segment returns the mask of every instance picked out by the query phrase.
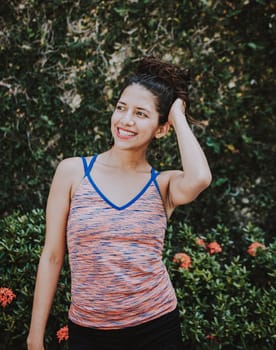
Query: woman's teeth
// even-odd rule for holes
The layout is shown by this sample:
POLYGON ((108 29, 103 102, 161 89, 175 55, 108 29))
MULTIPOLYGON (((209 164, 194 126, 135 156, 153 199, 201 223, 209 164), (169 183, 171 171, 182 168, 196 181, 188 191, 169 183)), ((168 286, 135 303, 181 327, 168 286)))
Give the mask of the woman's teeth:
POLYGON ((136 134, 134 133, 133 132, 120 129, 118 129, 119 134, 122 136, 133 136, 136 134))

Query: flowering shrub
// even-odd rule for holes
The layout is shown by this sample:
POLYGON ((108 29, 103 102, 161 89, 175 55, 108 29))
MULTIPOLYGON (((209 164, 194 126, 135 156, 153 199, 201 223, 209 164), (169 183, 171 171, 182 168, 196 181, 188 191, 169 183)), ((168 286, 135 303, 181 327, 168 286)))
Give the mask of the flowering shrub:
MULTIPOLYGON (((266 242, 264 249, 258 245, 253 245, 255 256, 248 254, 248 247, 253 243, 265 241, 265 232, 250 224, 236 232, 221 225, 199 236, 187 225, 180 224, 179 226, 169 226, 165 243, 163 258, 173 282, 178 298, 184 342, 187 349, 202 350, 231 349, 250 350, 272 350, 275 344, 276 295, 275 286, 275 242, 266 242), (234 244, 237 236, 240 243, 234 244)), ((39 209, 24 215, 16 213, 0 221, 1 238, 0 243, 0 263, 1 289, 0 324, 1 350, 24 350, 30 320, 36 269, 44 238, 44 212, 39 209), (12 302, 16 296, 16 302, 12 302)), ((66 261, 60 280, 46 331, 45 350, 68 349, 68 326, 60 328, 60 324, 67 325, 67 310, 70 297, 69 290, 70 286, 69 269, 66 261)))
MULTIPOLYGON (((0 295, 0 350, 26 350, 26 341, 31 315, 31 311, 33 299, 33 293, 37 267, 44 239, 45 229, 45 218, 43 210, 33 210, 32 212, 22 215, 17 212, 1 220, 0 221, 0 278, 1 282, 0 295)), ((56 336, 59 325, 67 323, 67 311, 70 294, 69 295, 70 284, 67 261, 61 274, 61 278, 47 327, 45 341, 47 350, 67 349, 67 342, 58 343, 56 336)))
POLYGON ((275 335, 276 305, 275 275, 276 275, 275 241, 268 243, 266 247, 254 244, 253 248, 256 255, 252 256, 247 253, 248 246, 257 241, 263 242, 266 234, 260 229, 250 224, 240 229, 231 231, 223 225, 219 225, 215 228, 199 236, 193 233, 192 227, 181 224, 177 227, 169 227, 167 237, 164 255, 164 260, 167 266, 177 293, 182 323, 183 337, 186 348, 199 350, 203 349, 214 350, 212 349, 268 350, 273 349, 276 343, 275 335), (185 255, 190 256, 192 263, 188 269, 179 268, 180 259, 175 259, 179 251, 185 251, 185 255))

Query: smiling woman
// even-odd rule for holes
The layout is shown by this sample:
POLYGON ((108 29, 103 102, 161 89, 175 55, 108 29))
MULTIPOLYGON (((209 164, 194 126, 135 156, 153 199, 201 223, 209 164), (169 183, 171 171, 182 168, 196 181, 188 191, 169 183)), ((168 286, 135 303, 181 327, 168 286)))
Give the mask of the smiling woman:
POLYGON ((176 295, 162 260, 162 252, 167 220, 177 206, 191 202, 210 184, 211 176, 206 158, 191 130, 186 117, 186 108, 189 104, 187 93, 187 75, 180 67, 148 57, 141 60, 136 73, 127 80, 111 118, 111 127, 114 143, 110 149, 98 155, 65 159, 59 165, 54 176, 47 204, 47 224, 45 245, 40 260, 35 291, 32 318, 28 341, 28 350, 42 350, 44 333, 64 255, 67 240, 71 273, 71 303, 69 313, 69 332, 70 350, 87 350, 93 348, 98 350, 111 349, 155 350, 182 349, 182 343, 176 295), (151 140, 165 136, 171 127, 175 129, 183 168, 159 172, 152 168, 145 155, 151 140))
POLYGON ((124 89, 122 94, 112 116, 111 123, 111 130, 117 147, 134 147, 142 153, 144 153, 149 144, 154 137, 162 137, 161 130, 165 134, 168 130, 168 124, 159 126, 159 115, 156 109, 154 95, 148 90, 141 85, 137 84, 133 84, 124 89), (119 141, 129 141, 124 143, 119 141))

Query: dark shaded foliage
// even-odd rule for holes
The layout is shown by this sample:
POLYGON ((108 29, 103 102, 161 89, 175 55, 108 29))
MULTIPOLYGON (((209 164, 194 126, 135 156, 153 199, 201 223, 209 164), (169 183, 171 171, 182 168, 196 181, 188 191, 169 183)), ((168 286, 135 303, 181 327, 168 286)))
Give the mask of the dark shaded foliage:
MULTIPOLYGON (((212 185, 192 206, 180 208, 176 214, 177 220, 186 221, 200 230, 225 222, 236 227, 251 220, 272 234, 275 227, 274 203, 275 191, 274 171, 275 167, 275 99, 273 93, 275 78, 273 60, 275 48, 275 4, 270 1, 205 2, 177 1, 173 2, 147 1, 59 1, 45 2, 28 0, 1 3, 0 39, 1 157, 1 214, 5 215, 15 209, 28 210, 45 205, 50 182, 55 168, 59 160, 69 156, 100 152, 108 147, 109 134, 109 119, 124 76, 130 72, 138 58, 145 54, 153 54, 186 67, 191 71, 192 83, 190 87, 192 117, 206 122, 206 131, 195 130, 210 162, 214 178, 212 185)), ((175 150, 175 139, 173 134, 161 142, 163 158, 160 162, 153 158, 154 165, 160 168, 170 168, 179 166, 178 154, 175 150)))

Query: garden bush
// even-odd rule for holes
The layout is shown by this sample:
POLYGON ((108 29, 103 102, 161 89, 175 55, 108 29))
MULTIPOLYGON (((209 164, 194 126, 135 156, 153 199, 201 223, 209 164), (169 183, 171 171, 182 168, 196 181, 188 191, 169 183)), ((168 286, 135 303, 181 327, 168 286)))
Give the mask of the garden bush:
MULTIPOLYGON (((234 232, 222 224, 206 232, 194 232, 192 228, 184 223, 170 224, 167 231, 163 258, 171 277, 178 297, 184 342, 187 349, 212 349, 273 350, 276 344, 276 293, 275 286, 276 256, 276 242, 266 243, 265 232, 249 223, 238 232, 234 232), (239 233, 240 243, 235 245, 233 239, 239 233)), ((44 211, 37 209, 25 214, 16 212, 0 221, 0 288, 8 288, 17 296, 4 306, 4 298, 0 296, 0 350, 24 350, 30 319, 36 269, 44 238, 44 211)), ((67 313, 70 297, 70 279, 67 258, 61 276, 46 332, 46 350, 67 349, 66 339, 59 343, 56 332, 67 325, 67 313)))
MULTIPOLYGON (((44 210, 37 209, 23 215, 16 212, 0 221, 0 288, 10 288, 17 297, 11 303, 6 305, 5 307, 1 306, 1 292, 0 295, 0 350, 21 350, 26 349, 26 339, 30 322, 32 304, 34 287, 37 267, 44 240, 45 220, 44 210)), ((56 337, 56 333, 63 324, 67 322, 67 309, 69 300, 70 282, 68 271, 68 264, 66 260, 60 281, 48 325, 46 336, 46 342, 49 350, 60 349, 56 337)))
POLYGON ((186 225, 180 224, 179 229, 169 230, 165 255, 168 262, 170 274, 177 292, 182 318, 183 335, 187 349, 273 349, 276 344, 276 303, 275 276, 276 258, 275 254, 276 242, 266 245, 264 232, 259 228, 249 224, 236 233, 222 224, 204 234, 196 234, 186 225), (188 255, 191 259, 191 264, 189 268, 183 268, 180 263, 171 264, 174 249, 188 255), (241 243, 237 247, 232 238, 239 234, 241 243))

